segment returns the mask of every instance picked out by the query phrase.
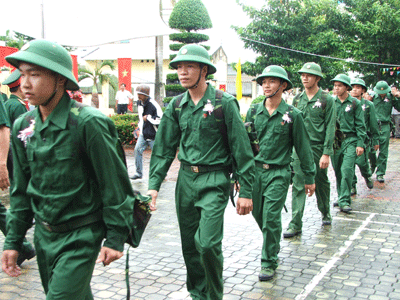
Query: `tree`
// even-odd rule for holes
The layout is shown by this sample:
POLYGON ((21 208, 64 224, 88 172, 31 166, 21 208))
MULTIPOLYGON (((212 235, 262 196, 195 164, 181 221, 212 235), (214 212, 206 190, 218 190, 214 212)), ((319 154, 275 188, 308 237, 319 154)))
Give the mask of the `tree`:
POLYGON ((0 40, 3 41, 5 41, 6 46, 16 48, 21 49, 24 44, 32 40, 34 40, 34 38, 27 35, 21 34, 23 33, 16 32, 9 30, 7 30, 5 36, 0 36, 0 40))
MULTIPOLYGON (((185 44, 194 43, 200 43, 206 41, 210 38, 206 34, 197 33, 196 31, 204 29, 212 28, 212 23, 207 10, 201 0, 181 0, 176 3, 169 19, 169 25, 171 28, 180 30, 180 33, 175 33, 170 35, 170 40, 174 41, 179 43, 173 43, 169 46, 172 51, 179 51, 185 44)), ((181 86, 178 80, 178 75, 175 73, 167 75, 167 83, 165 87, 167 96, 163 99, 166 104, 175 96, 187 90, 181 86)), ((210 46, 202 45, 206 50, 210 50, 210 46)), ((170 55, 170 60, 176 57, 176 54, 170 55)))
POLYGON ((247 27, 234 27, 237 32, 244 42, 246 48, 250 48, 260 54, 255 63, 245 63, 241 69, 246 73, 252 75, 260 74, 265 67, 270 64, 276 64, 284 66, 295 86, 300 86, 300 79, 297 72, 306 61, 313 61, 320 64, 326 77, 321 83, 321 87, 331 87, 329 80, 339 73, 348 73, 352 71, 358 71, 365 75, 367 84, 379 80, 379 73, 376 66, 357 63, 351 61, 366 61, 391 63, 399 61, 398 47, 400 38, 399 25, 399 1, 350 0, 338 2, 333 0, 268 0, 263 8, 259 10, 252 7, 240 4, 252 21, 247 27), (343 60, 332 59, 275 48, 269 45, 273 45, 300 51, 338 58, 343 60), (388 24, 388 29, 384 25, 385 19, 388 24), (392 41, 392 45, 388 45, 392 41))
POLYGON ((98 97, 97 84, 103 85, 105 83, 109 83, 112 88, 116 91, 118 90, 118 80, 116 76, 109 73, 105 73, 107 66, 112 72, 116 68, 114 63, 108 59, 104 61, 97 61, 94 68, 89 68, 84 66, 82 67, 80 66, 78 71, 79 75, 78 77, 78 81, 82 81, 83 79, 90 78, 93 80, 92 97, 92 102, 95 107, 99 108, 99 102, 98 97))

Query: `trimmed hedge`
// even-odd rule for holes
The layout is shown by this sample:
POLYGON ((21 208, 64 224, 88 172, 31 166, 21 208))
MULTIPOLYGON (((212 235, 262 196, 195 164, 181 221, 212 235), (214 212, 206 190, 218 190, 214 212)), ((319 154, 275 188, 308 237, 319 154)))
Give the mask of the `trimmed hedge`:
POLYGON ((196 33, 188 32, 184 32, 180 33, 174 33, 169 35, 170 40, 183 43, 186 44, 204 42, 202 41, 207 41, 209 40, 209 36, 205 34, 196 33))
POLYGON ((167 74, 167 77, 166 75, 167 80, 171 81, 175 81, 178 80, 178 74, 176 73, 169 73, 171 74, 167 74))
POLYGON ((172 84, 170 85, 166 85, 165 88, 166 91, 171 91, 178 92, 182 93, 186 91, 186 88, 183 87, 179 84, 172 84))
POLYGON ((120 138, 123 145, 128 145, 135 146, 136 142, 136 140, 133 135, 133 131, 138 125, 138 123, 139 119, 137 114, 127 114, 121 115, 115 114, 117 115, 110 116, 110 117, 113 121, 116 128, 118 132, 119 138, 120 138))
POLYGON ((169 19, 169 25, 171 28, 190 31, 196 31, 198 30, 212 28, 212 23, 210 17, 206 8, 203 3, 199 0, 179 0, 174 7, 169 19))
POLYGON ((254 104, 259 103, 264 101, 265 97, 264 95, 261 95, 257 97, 252 101, 251 105, 252 104, 254 104))

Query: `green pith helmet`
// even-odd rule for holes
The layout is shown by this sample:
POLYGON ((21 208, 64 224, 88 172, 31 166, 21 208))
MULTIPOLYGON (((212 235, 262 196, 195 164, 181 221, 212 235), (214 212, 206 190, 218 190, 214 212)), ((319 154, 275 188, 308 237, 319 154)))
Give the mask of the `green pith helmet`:
POLYGON ((21 74, 19 70, 17 69, 11 73, 6 79, 6 80, 1 83, 4 85, 8 85, 10 89, 11 88, 12 88, 20 85, 19 80, 21 76, 21 74))
POLYGON ((267 67, 263 70, 262 74, 257 77, 256 80, 259 85, 262 85, 262 82, 265 77, 273 77, 280 78, 284 80, 289 84, 285 90, 285 91, 290 89, 293 85, 291 81, 289 79, 287 73, 282 67, 276 65, 272 65, 267 67))
POLYGON ((56 43, 45 40, 36 40, 29 42, 22 47, 20 51, 10 55, 5 58, 8 63, 18 68, 19 64, 23 62, 34 64, 50 70, 63 76, 68 79, 66 85, 66 90, 79 90, 79 86, 72 72, 72 59, 68 51, 58 44, 56 43))
POLYGON ((359 78, 356 78, 351 80, 351 84, 352 86, 355 85, 359 85, 363 87, 367 90, 369 88, 367 88, 364 80, 359 78))
POLYGON ((189 44, 182 47, 179 51, 177 55, 169 64, 172 68, 177 69, 177 64, 180 62, 196 62, 204 64, 208 66, 208 74, 214 74, 216 71, 216 67, 212 63, 209 55, 207 51, 204 47, 194 44, 189 44))
POLYGON ((375 93, 380 94, 386 94, 390 92, 391 90, 391 89, 386 81, 379 81, 375 86, 373 90, 374 90, 375 93))
POLYGON ((336 81, 341 82, 348 86, 350 89, 350 90, 352 89, 350 77, 345 74, 339 74, 333 79, 329 81, 334 82, 336 81))
POLYGON ((311 74, 318 76, 322 78, 324 77, 320 65, 314 62, 307 62, 309 63, 305 63, 301 69, 297 72, 300 74, 304 73, 311 74))

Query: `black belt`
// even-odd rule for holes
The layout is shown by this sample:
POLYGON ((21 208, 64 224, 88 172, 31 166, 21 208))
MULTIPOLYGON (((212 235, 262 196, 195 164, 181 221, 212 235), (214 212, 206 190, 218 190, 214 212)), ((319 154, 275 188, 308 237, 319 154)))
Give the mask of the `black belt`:
POLYGON ((181 168, 186 171, 190 171, 194 173, 204 173, 223 170, 229 171, 229 166, 221 165, 188 165, 181 163, 181 168))
POLYGON ((97 211, 97 212, 72 220, 68 222, 56 225, 51 225, 46 222, 35 216, 35 218, 47 231, 52 232, 59 233, 63 233, 75 230, 76 229, 102 220, 102 211, 97 211))
POLYGON ((255 164, 258 167, 266 170, 273 169, 279 169, 287 167, 287 165, 283 165, 269 164, 264 164, 260 162, 256 161, 255 164))

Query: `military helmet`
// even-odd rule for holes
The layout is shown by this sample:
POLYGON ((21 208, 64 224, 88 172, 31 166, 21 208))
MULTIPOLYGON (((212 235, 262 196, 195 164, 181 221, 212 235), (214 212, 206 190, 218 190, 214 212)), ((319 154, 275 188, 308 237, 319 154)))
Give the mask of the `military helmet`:
POLYGON ((1 83, 4 85, 8 85, 10 89, 15 88, 13 87, 18 87, 20 84, 20 80, 21 74, 19 70, 17 69, 11 73, 6 79, 6 80, 1 83))
POLYGON ((149 97, 150 97, 150 87, 146 85, 139 85, 136 89, 137 94, 141 94, 146 96, 149 97))
POLYGON ((262 74, 257 77, 256 80, 259 85, 262 85, 262 82, 265 77, 274 77, 279 78, 284 80, 288 83, 287 87, 285 91, 290 89, 293 85, 291 81, 289 80, 287 72, 281 67, 276 65, 270 65, 263 70, 262 74))
POLYGON ((205 48, 201 46, 194 44, 189 44, 182 47, 179 51, 177 55, 169 64, 173 69, 177 69, 177 64, 180 62, 195 62, 207 65, 208 67, 208 74, 214 74, 216 71, 216 67, 212 63, 209 55, 205 48))
POLYGON ((318 76, 322 78, 324 77, 320 65, 314 62, 308 62, 303 65, 303 67, 297 72, 300 74, 304 73, 311 74, 318 76))
POLYGON ((57 43, 46 40, 34 40, 24 45, 21 50, 6 57, 6 61, 17 68, 21 62, 31 63, 50 70, 67 78, 66 89, 69 90, 79 90, 79 86, 72 72, 72 59, 68 51, 57 43))
POLYGON ((391 89, 386 81, 378 81, 373 90, 375 93, 380 94, 386 94, 390 92, 391 90, 391 89))
POLYGON ((334 82, 336 81, 341 82, 348 86, 350 89, 350 90, 352 89, 350 77, 345 74, 340 74, 336 75, 334 79, 333 79, 329 81, 334 82))
POLYGON ((360 78, 355 78, 351 80, 351 84, 352 86, 355 85, 359 85, 363 87, 367 90, 369 88, 367 88, 364 80, 360 78))

